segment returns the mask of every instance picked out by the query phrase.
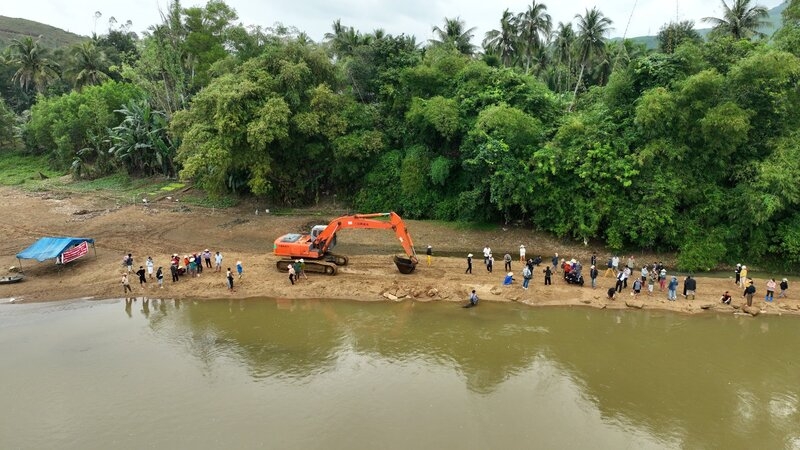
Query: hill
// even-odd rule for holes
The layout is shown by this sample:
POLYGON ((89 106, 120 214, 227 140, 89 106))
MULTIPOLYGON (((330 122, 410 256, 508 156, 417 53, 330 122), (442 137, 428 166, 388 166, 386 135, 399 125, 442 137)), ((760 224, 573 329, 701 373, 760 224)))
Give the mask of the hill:
MULTIPOLYGON (((777 6, 768 10, 767 24, 759 30, 769 37, 782 25, 782 13, 787 6, 787 3, 782 3, 777 6)), ((658 45, 657 36, 637 36, 637 37, 628 38, 637 43, 644 43, 648 49, 655 49, 658 45)), ((704 38, 711 32, 711 28, 697 28, 697 32, 704 38)), ((614 38, 611 40, 617 40, 621 38, 614 38)), ((702 22, 694 24, 697 25, 704 23, 702 22)))
POLYGON ((57 48, 69 46, 87 38, 55 27, 41 23, 25 19, 0 16, 0 48, 6 48, 12 39, 20 39, 28 36, 35 38, 41 36, 41 44, 47 48, 57 48))

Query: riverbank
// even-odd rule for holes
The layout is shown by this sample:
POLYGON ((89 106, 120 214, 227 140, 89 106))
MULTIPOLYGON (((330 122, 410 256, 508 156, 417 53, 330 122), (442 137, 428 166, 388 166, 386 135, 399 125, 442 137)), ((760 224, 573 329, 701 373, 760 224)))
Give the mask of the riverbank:
MULTIPOLYGON (((0 230, 5 238, 0 247, 1 274, 18 263, 14 255, 42 236, 90 237, 96 239, 96 252, 60 268, 50 262, 21 261, 27 279, 20 283, 0 286, 0 298, 17 302, 54 301, 81 297, 112 298, 123 295, 120 281, 122 255, 132 252, 136 269, 150 255, 166 271, 164 287, 159 289, 153 279, 141 287, 135 277, 130 278, 135 294, 140 297, 191 299, 266 297, 289 298, 343 298, 370 301, 402 300, 464 302, 474 288, 482 301, 517 302, 535 306, 585 306, 597 308, 646 308, 699 314, 708 310, 735 312, 744 300, 731 278, 698 277, 698 298, 667 303, 666 294, 657 288, 652 298, 643 293, 635 300, 627 289, 613 301, 606 300, 606 290, 614 285, 613 277, 600 278, 597 289, 567 285, 555 275, 553 286, 543 286, 543 274, 537 272, 528 290, 522 290, 518 247, 525 243, 528 256, 542 255, 547 262, 555 251, 561 256, 582 261, 588 275, 589 257, 595 250, 602 265, 609 255, 604 248, 565 243, 523 228, 467 229, 451 224, 426 221, 408 221, 408 228, 421 255, 429 244, 435 253, 431 267, 423 260, 412 275, 400 275, 392 261, 392 255, 403 252, 392 233, 385 230, 342 230, 336 252, 350 256, 350 264, 333 277, 314 274, 292 286, 286 274, 276 271, 272 247, 275 238, 287 232, 307 232, 313 224, 323 224, 346 211, 308 209, 298 214, 277 215, 265 213, 262 208, 257 215, 253 204, 223 210, 184 205, 178 196, 144 204, 124 204, 91 194, 35 193, 4 187, 0 191, 7 206, 0 230), (206 269, 198 278, 183 277, 176 284, 169 281, 169 255, 199 252, 206 248, 223 254, 223 274, 206 269), (235 293, 228 292, 224 278, 224 268, 234 268, 237 260, 243 261, 244 278, 235 282, 235 293), (511 286, 501 286, 504 272, 502 258, 507 251, 515 258, 512 268, 518 280, 511 286), (488 273, 480 255, 485 244, 492 247, 496 260, 494 273, 488 273), (720 305, 719 296, 728 289, 734 297, 734 306, 720 305), (465 274, 467 252, 475 254, 473 274, 465 274)), ((751 273, 759 290, 754 303, 764 314, 800 314, 800 301, 792 299, 794 291, 790 285, 789 298, 766 304, 763 299, 767 274, 751 273)), ((671 268, 673 260, 667 255, 637 253, 638 264, 662 259, 671 268)))

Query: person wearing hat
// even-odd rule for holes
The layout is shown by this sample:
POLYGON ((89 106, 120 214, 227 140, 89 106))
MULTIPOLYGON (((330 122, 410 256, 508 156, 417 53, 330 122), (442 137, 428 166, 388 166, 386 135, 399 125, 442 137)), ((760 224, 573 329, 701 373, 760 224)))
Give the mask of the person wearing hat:
POLYGON ((206 268, 212 268, 211 259, 212 255, 209 249, 207 247, 202 254, 202 256, 205 262, 206 268))
POLYGON ((504 286, 508 286, 512 284, 514 280, 513 276, 513 272, 508 272, 504 278, 503 284, 504 286))
POLYGON ((427 265, 430 266, 431 266, 432 262, 432 246, 430 245, 428 245, 426 250, 427 260, 427 265))
POLYGON ((778 296, 778 298, 786 298, 786 292, 788 289, 788 280, 787 278, 783 278, 779 286, 780 288, 780 292, 778 296))
POLYGON ((748 286, 748 277, 747 279, 748 274, 748 270, 746 265, 742 265, 740 273, 740 287, 744 287, 748 286))
MULTIPOLYGON (((746 298, 746 302, 747 306, 752 306, 752 302, 753 296, 756 292, 756 288, 752 281, 749 281, 748 284, 747 288, 745 289, 743 293, 743 297, 746 298)), ((746 266, 743 266, 743 270, 744 268, 746 266)))
POLYGON ((678 278, 676 276, 672 276, 672 277, 668 285, 668 300, 671 301, 676 301, 677 297, 678 278))
POLYGON ((596 289, 597 279, 599 272, 596 268, 596 266, 595 265, 591 265, 589 274, 590 276, 592 289, 596 289))
POLYGON ((305 271, 305 263, 303 258, 302 257, 299 261, 300 265, 300 270, 299 274, 297 274, 298 277, 301 276, 305 279, 307 279, 307 277, 305 271))
POLYGON ((465 274, 470 273, 468 274, 472 274, 472 260, 473 254, 471 253, 470 252, 467 256, 467 267, 465 273, 465 274))
POLYGON ((740 285, 741 271, 741 267, 743 266, 739 263, 737 263, 734 271, 735 279, 735 284, 740 285))
POLYGON ((522 243, 519 247, 520 262, 524 263, 526 260, 526 250, 524 245, 522 243))

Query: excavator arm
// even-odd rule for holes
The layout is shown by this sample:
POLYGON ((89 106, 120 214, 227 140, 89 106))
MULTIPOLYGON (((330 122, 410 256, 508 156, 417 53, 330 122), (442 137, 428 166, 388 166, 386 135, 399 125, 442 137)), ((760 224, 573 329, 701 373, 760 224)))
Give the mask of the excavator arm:
POLYGON ((324 231, 319 234, 314 241, 314 247, 319 248, 323 254, 327 251, 336 233, 342 229, 354 228, 359 229, 392 229, 410 260, 415 264, 418 262, 412 239, 409 234, 406 226, 401 217, 394 212, 387 213, 357 214, 349 216, 345 216, 335 219, 328 224, 324 231))

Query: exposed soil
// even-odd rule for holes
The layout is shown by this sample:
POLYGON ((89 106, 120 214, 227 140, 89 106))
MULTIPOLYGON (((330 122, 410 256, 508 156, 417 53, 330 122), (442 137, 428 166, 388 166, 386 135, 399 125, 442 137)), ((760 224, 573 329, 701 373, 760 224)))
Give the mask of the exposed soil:
MULTIPOLYGON (((4 218, 0 224, 4 239, 0 245, 0 276, 5 276, 6 269, 19 264, 14 255, 43 236, 90 237, 96 239, 96 252, 72 263, 57 267, 52 260, 42 263, 31 260, 21 261, 27 279, 17 284, 0 285, 0 300, 19 302, 51 301, 87 297, 100 299, 122 297, 120 279, 123 254, 133 253, 136 269, 150 255, 165 271, 164 288, 159 290, 153 279, 141 288, 135 276, 130 279, 137 297, 212 299, 231 297, 345 298, 372 301, 403 300, 465 302, 470 291, 474 288, 482 301, 512 301, 533 305, 560 305, 611 308, 638 307, 627 289, 614 302, 606 299, 606 290, 614 285, 613 277, 601 277, 608 254, 602 247, 553 239, 525 228, 499 225, 492 230, 467 230, 452 224, 428 221, 408 221, 408 227, 422 261, 412 275, 401 275, 392 261, 392 256, 403 252, 391 232, 384 230, 344 230, 339 233, 336 252, 350 256, 350 263, 333 276, 312 274, 292 287, 286 274, 277 271, 272 253, 273 240, 286 232, 307 232, 310 224, 323 224, 346 211, 308 209, 301 215, 265 214, 263 205, 257 215, 253 204, 224 210, 195 207, 166 197, 150 204, 122 205, 98 196, 30 193, 11 188, 1 188, 4 218), (562 257, 578 259, 584 263, 587 287, 568 285, 556 275, 552 286, 543 286, 543 276, 538 269, 528 291, 522 290, 518 249, 520 244, 526 245, 528 257, 540 255, 548 262, 555 251, 562 257), (206 248, 223 253, 223 268, 234 267, 237 260, 243 261, 245 278, 235 281, 235 293, 228 292, 223 274, 207 269, 197 278, 184 277, 177 283, 169 282, 169 255, 199 252, 206 248), (588 263, 592 250, 597 251, 602 273, 596 290, 588 286, 588 263), (512 267, 517 279, 512 286, 503 287, 503 256, 507 251, 515 259, 512 267), (494 273, 489 274, 483 263, 482 249, 488 243, 496 258, 494 273), (465 274, 467 252, 475 254, 473 274, 465 274), (434 251, 433 265, 427 267, 423 250, 431 244, 434 251)), ((699 277, 697 299, 666 302, 666 293, 657 290, 651 298, 644 293, 637 298, 646 308, 698 313, 710 310, 737 312, 744 299, 731 278, 699 277), (720 305, 719 296, 728 289, 734 297, 734 306, 720 305)), ((800 302, 793 299, 764 303, 766 274, 753 273, 758 291, 754 304, 764 314, 798 313, 800 302)), ((672 266, 670 255, 636 254, 639 263, 661 260, 672 266)))

